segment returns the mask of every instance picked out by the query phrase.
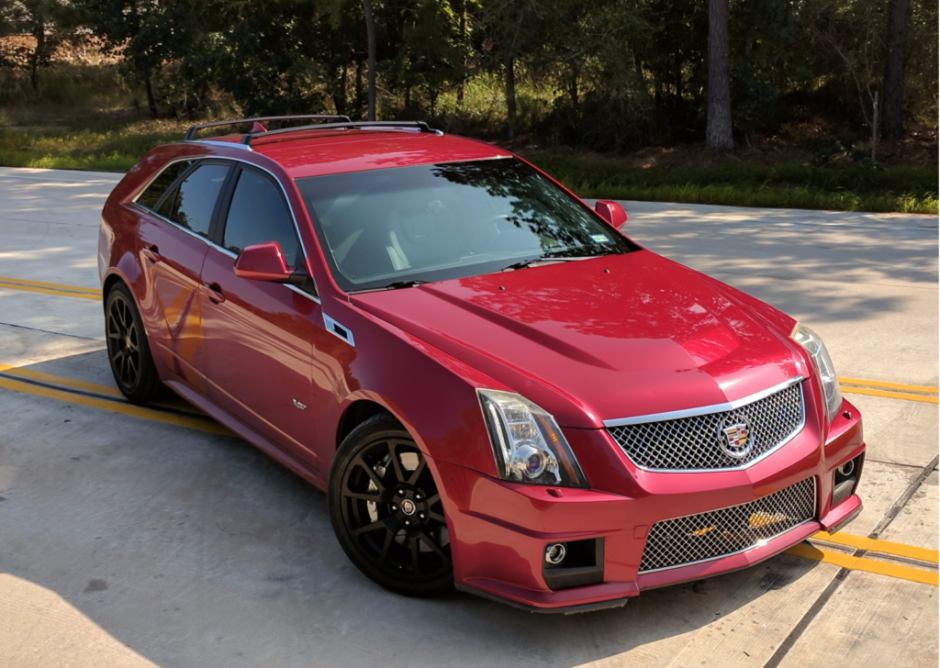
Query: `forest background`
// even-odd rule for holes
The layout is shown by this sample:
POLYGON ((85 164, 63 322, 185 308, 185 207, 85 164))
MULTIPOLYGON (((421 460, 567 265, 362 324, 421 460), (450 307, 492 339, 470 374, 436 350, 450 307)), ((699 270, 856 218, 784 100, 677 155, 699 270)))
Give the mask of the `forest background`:
POLYGON ((186 126, 198 121, 269 114, 339 113, 355 119, 422 119, 445 131, 481 138, 519 151, 585 197, 851 210, 937 213, 938 5, 934 0, 133 0, 0 0, 0 165, 125 171, 155 143, 179 140, 186 126))

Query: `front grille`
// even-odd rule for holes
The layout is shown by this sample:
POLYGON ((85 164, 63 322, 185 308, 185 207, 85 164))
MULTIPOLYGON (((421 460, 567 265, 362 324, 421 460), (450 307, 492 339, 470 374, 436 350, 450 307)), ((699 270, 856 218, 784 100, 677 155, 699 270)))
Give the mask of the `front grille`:
POLYGON ((795 383, 785 389, 735 409, 683 418, 609 427, 608 431, 636 466, 651 470, 707 470, 740 468, 759 458, 788 441, 800 431, 804 423, 802 383, 795 383), (728 442, 730 438, 722 430, 737 425, 746 425, 746 446, 734 447, 728 442), (727 450, 737 456, 728 455, 727 450))
POLYGON ((699 514, 656 522, 650 531, 640 566, 640 573, 680 566, 742 552, 814 518, 816 494, 815 478, 809 478, 790 487, 748 503, 699 514))

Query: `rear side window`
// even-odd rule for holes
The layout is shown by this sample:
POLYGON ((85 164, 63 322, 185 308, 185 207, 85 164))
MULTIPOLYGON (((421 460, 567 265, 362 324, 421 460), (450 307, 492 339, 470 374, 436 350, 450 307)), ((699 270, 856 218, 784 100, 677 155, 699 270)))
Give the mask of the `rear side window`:
POLYGON ((169 187, 171 187, 178 177, 189 168, 192 163, 191 159, 174 163, 165 168, 137 198, 135 203, 152 210, 156 210, 156 206, 160 198, 169 187))
POLYGON ((159 212, 175 223, 208 238, 213 212, 229 169, 228 165, 208 164, 198 167, 179 185, 175 192, 168 196, 161 205, 159 212))
POLYGON ((288 264, 298 266, 303 263, 299 253, 300 249, 291 216, 283 197, 276 186, 266 177, 254 171, 245 169, 241 171, 234 191, 226 222, 223 238, 223 245, 237 254, 246 246, 273 241, 278 242, 288 264))

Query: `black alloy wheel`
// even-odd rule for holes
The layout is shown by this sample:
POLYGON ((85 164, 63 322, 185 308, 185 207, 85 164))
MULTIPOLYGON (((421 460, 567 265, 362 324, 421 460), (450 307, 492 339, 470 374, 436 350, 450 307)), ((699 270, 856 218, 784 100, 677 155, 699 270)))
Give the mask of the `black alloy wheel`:
POLYGON ((150 352, 146 334, 138 311, 128 288, 123 284, 116 284, 108 294, 105 309, 107 348, 111 369, 119 389, 131 401, 137 403, 144 402, 156 396, 161 386, 150 352))
POLYGON ((398 593, 414 596, 433 596, 453 590, 453 573, 448 530, 439 492, 424 457, 406 430, 390 414, 380 414, 359 425, 342 443, 331 468, 329 497, 331 518, 334 530, 345 552, 363 573, 379 584, 398 593))

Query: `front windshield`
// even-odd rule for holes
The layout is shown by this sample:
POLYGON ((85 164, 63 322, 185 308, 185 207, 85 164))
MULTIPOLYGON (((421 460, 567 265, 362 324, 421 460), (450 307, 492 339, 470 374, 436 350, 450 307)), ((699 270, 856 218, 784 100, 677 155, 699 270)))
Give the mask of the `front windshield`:
POLYGON ((347 292, 411 286, 419 283, 471 276, 521 266, 530 261, 591 257, 633 251, 637 247, 602 223, 583 205, 522 162, 508 158, 403 167, 297 179, 297 185, 311 214, 332 272, 340 288, 347 292))

